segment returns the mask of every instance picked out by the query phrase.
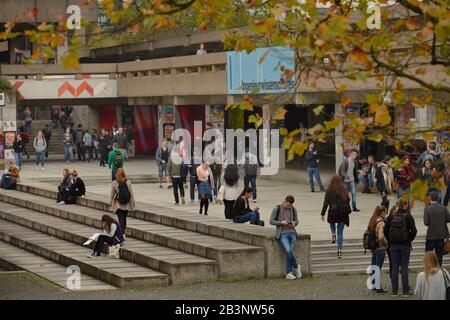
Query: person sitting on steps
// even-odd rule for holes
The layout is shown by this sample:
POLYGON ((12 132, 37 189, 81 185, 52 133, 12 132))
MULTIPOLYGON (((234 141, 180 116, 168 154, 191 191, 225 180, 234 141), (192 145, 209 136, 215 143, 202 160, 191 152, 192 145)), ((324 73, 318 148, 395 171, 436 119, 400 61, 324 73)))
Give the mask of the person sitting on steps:
POLYGON ((84 197, 86 192, 85 185, 82 179, 78 177, 78 174, 76 170, 73 170, 71 176, 72 174, 72 183, 69 189, 69 193, 66 199, 63 200, 57 203, 60 205, 67 204, 76 204, 77 198, 80 197, 84 197))
POLYGON ((123 234, 118 222, 110 216, 106 214, 102 216, 103 235, 102 233, 98 238, 95 247, 91 254, 88 255, 89 258, 92 258, 101 256, 101 252, 105 243, 111 246, 114 246, 118 244, 122 245, 124 242, 123 234))

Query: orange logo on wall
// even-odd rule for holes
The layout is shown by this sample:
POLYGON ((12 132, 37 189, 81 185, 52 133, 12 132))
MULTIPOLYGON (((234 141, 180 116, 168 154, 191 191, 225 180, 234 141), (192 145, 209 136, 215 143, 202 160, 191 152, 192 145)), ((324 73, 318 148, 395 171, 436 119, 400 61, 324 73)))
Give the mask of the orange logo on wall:
POLYGON ((74 88, 71 84, 66 81, 58 88, 58 97, 60 97, 67 91, 73 95, 71 96, 78 97, 83 91, 87 91, 90 95, 90 96, 94 96, 94 91, 92 87, 85 81, 82 82, 81 85, 76 88, 74 88))

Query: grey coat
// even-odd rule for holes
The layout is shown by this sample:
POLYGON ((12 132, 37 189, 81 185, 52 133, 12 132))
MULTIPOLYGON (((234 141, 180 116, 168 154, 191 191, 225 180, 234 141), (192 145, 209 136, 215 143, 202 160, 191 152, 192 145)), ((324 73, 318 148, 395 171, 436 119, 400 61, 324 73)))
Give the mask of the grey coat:
POLYGON ((427 207, 424 211, 424 218, 423 216, 424 223, 428 228, 426 238, 428 240, 440 240, 444 239, 448 237, 449 233, 447 225, 450 221, 450 214, 447 208, 434 202, 427 207))
MULTIPOLYGON (((280 209, 280 214, 278 215, 278 219, 276 219, 278 208, 278 206, 273 209, 273 210, 270 217, 270 224, 276 226, 276 239, 279 239, 280 237, 283 225, 282 223, 283 219, 283 215, 281 213, 281 206, 280 209)), ((297 210, 293 207, 289 212, 289 218, 291 221, 295 221, 295 226, 297 226, 299 222, 297 210)), ((282 205, 283 204, 279 205, 282 206, 282 205)))

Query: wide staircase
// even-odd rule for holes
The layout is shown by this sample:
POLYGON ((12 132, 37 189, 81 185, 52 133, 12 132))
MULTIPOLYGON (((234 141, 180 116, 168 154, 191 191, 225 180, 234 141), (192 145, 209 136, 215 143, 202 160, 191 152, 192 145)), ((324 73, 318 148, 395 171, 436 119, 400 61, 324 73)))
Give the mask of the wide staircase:
MULTIPOLYGON (((329 243, 331 241, 311 241, 311 268, 313 274, 328 273, 366 273, 367 269, 371 263, 371 253, 369 249, 365 254, 363 246, 361 234, 361 239, 344 239, 343 256, 340 260, 337 256, 337 245, 329 243)), ((425 236, 417 236, 415 240, 413 241, 409 267, 412 269, 417 269, 419 270, 423 268, 422 262, 425 246, 425 236)), ((445 255, 443 260, 443 264, 448 270, 450 267, 450 255, 445 255)), ((389 263, 387 255, 383 269, 389 271, 389 263)))
MULTIPOLYGON (((52 134, 48 148, 49 155, 64 155, 64 151, 62 143, 62 140, 64 132, 59 125, 57 129, 53 129, 53 125, 51 120, 33 120, 31 127, 30 140, 28 144, 26 145, 26 149, 27 153, 31 156, 35 156, 35 151, 33 145, 33 141, 36 136, 37 132, 43 130, 47 123, 52 131, 52 134)), ((18 121, 18 128, 23 125, 23 121, 18 121)), ((26 157, 23 158, 26 159, 26 157)))
MULTIPOLYGON (((137 210, 128 214, 126 233, 127 237, 125 245, 120 249, 120 259, 101 258, 87 258, 96 241, 89 248, 82 245, 92 234, 101 232, 101 216, 110 212, 107 200, 102 196, 88 193, 86 198, 80 198, 77 205, 57 205, 55 201, 57 194, 53 185, 43 182, 29 183, 17 185, 17 190, 0 190, 0 267, 12 267, 27 270, 64 286, 64 278, 61 273, 62 268, 75 265, 79 267, 81 272, 92 290, 111 287, 128 288, 137 288, 153 286, 183 285, 201 282, 208 282, 220 280, 237 280, 283 276, 285 257, 274 235, 273 230, 252 225, 238 225, 221 219, 173 211, 165 208, 147 204, 138 204, 137 210), (40 272, 35 264, 43 264, 45 272, 40 272), (19 255, 13 255, 14 249, 18 249, 19 255), (59 274, 55 275, 50 270, 54 270, 59 274)), ((297 250, 305 275, 310 273, 309 259, 310 235, 301 235, 297 250)))

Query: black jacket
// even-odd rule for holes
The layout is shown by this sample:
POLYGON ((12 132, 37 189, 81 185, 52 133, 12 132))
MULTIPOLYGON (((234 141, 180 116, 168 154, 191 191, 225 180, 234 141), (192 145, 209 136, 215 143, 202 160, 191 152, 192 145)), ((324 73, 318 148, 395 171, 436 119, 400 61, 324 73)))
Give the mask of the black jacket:
POLYGON ((16 153, 20 153, 24 152, 25 148, 25 144, 21 139, 20 143, 19 141, 14 141, 13 146, 14 152, 16 153))
POLYGON ((389 231, 392 220, 394 215, 389 215, 386 220, 385 223, 384 233, 387 240, 390 246, 394 244, 398 244, 402 245, 407 244, 411 245, 411 242, 415 239, 417 232, 414 219, 410 212, 405 210, 400 209, 396 214, 405 214, 406 227, 408 231, 408 239, 406 242, 400 243, 392 243, 389 237, 389 231))
POLYGON ((245 202, 241 195, 236 200, 234 206, 233 214, 233 218, 235 218, 246 214, 252 211, 249 204, 248 200, 245 202), (246 203, 248 208, 246 210, 246 203))
POLYGON ((318 166, 317 159, 318 161, 319 157, 318 154, 314 154, 315 150, 313 151, 308 150, 306 154, 306 166, 312 168, 317 168, 318 166))
POLYGON ((80 196, 85 195, 86 189, 85 190, 85 185, 82 179, 78 177, 76 181, 73 183, 72 184, 70 188, 70 194, 74 196, 80 196))

